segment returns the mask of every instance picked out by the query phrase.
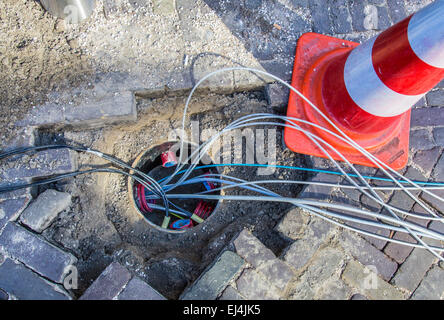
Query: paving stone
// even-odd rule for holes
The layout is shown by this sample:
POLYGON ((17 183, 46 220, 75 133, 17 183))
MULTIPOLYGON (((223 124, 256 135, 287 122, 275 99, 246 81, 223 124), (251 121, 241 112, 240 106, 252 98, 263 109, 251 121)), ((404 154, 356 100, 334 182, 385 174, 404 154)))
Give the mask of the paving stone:
POLYGON ((0 244, 9 256, 18 260, 36 272, 49 279, 58 283, 62 283, 69 267, 76 263, 77 259, 71 254, 65 252, 46 241, 42 238, 11 222, 4 227, 0 237, 0 244))
POLYGON ((430 267, 436 260, 437 258, 425 249, 415 248, 406 260, 401 266, 392 281, 393 284, 397 286, 405 289, 411 292, 413 292, 417 287, 426 274, 430 267))
MULTIPOLYGON (((28 188, 24 189, 19 189, 14 191, 3 193, 0 194, 0 201, 5 200, 15 199, 22 198, 27 198, 31 199, 32 198, 31 193, 31 188, 28 188)), ((7 180, 0 181, 0 187, 2 188, 15 186, 20 185, 28 184, 32 182, 31 179, 14 179, 9 181, 7 180)))
POLYGON ((402 20, 407 17, 407 14, 403 0, 387 0, 387 4, 391 18, 392 18, 393 23, 396 23, 402 20))
POLYGON ((276 259, 276 257, 273 252, 262 244, 252 233, 245 229, 244 229, 233 242, 235 248, 237 253, 241 257, 256 268, 257 268, 269 261, 276 259))
POLYGON ((437 162, 433 171, 433 178, 437 181, 443 182, 444 180, 444 156, 441 156, 438 162, 437 162))
POLYGON ((17 263, 10 259, 5 259, 7 260, 0 265, 0 288, 1 288, 21 300, 70 300, 71 298, 64 290, 64 289, 45 280, 21 264, 17 263))
POLYGON ((55 191, 57 190, 48 189, 44 192, 26 208, 20 217, 21 222, 35 231, 40 233, 48 227, 49 227, 59 213, 68 208, 71 203, 71 195, 68 193, 55 191))
POLYGON ((321 287, 322 293, 320 294, 318 293, 320 301, 321 300, 347 300, 350 298, 351 292, 351 288, 341 280, 335 280, 331 281, 327 281, 327 284, 323 285, 322 289, 321 287))
POLYGON ((149 285, 137 277, 133 277, 135 278, 131 279, 121 293, 118 295, 117 300, 166 300, 164 297, 149 285))
POLYGON ((359 0, 351 0, 347 3, 349 3, 349 7, 350 13, 352 17, 352 25, 354 30, 359 32, 362 31, 366 31, 366 29, 364 26, 364 21, 365 17, 364 8, 365 10, 364 2, 359 0))
POLYGON ((268 261, 255 269, 263 275, 264 275, 266 279, 280 290, 284 291, 294 276, 293 271, 289 267, 289 266, 282 261, 276 258, 276 259, 268 261))
MULTIPOLYGON (((423 192, 420 197, 422 199, 429 204, 434 208, 439 211, 442 211, 443 205, 443 201, 440 200, 428 194, 423 192)), ((433 190, 433 192, 432 193, 442 198, 444 198, 444 190, 433 190)))
POLYGON ((396 271, 398 267, 397 263, 393 261, 383 253, 376 248, 365 240, 356 235, 349 232, 343 232, 341 235, 341 244, 344 248, 346 250, 362 264, 366 266, 372 266, 376 267, 378 274, 385 280, 389 280, 396 271))
POLYGON ((421 108, 412 110, 411 125, 412 129, 419 127, 438 126, 442 125, 444 122, 444 108, 437 107, 433 108, 421 108))
POLYGON ((172 15, 174 14, 176 9, 175 6, 175 0, 153 0, 153 12, 156 14, 165 16, 166 15, 172 15))
POLYGON ((352 20, 347 6, 347 1, 345 0, 335 1, 337 0, 328 0, 328 6, 330 9, 330 15, 334 33, 341 34, 349 33, 353 32, 351 21, 352 20))
POLYGON ((286 106, 288 103, 289 96, 290 90, 286 87, 280 84, 276 83, 270 83, 272 84, 267 84, 265 87, 265 95, 269 106, 272 107, 279 107, 286 106))
POLYGON ((422 108, 427 107, 427 102, 425 97, 423 97, 412 107, 415 108, 422 108))
MULTIPOLYGON (((400 264, 404 262, 411 252, 412 252, 413 248, 405 245, 390 242, 386 247, 383 252, 400 264)), ((401 232, 395 232, 393 239, 398 240, 404 241, 412 243, 416 243, 416 241, 409 235, 405 233, 401 232)))
POLYGON ((308 238, 303 238, 293 243, 286 252, 284 256, 284 260, 295 269, 300 269, 304 267, 309 261, 315 253, 319 248, 322 242, 319 238, 307 237, 308 238))
POLYGON ((435 147, 435 148, 428 150, 421 150, 416 153, 413 159, 413 161, 416 165, 420 167, 426 175, 429 175, 436 163, 441 154, 441 151, 439 147, 435 147))
POLYGON ((432 138, 430 133, 429 130, 425 129, 420 129, 416 130, 412 130, 410 133, 410 148, 412 151, 423 150, 427 150, 431 149, 435 147, 435 143, 432 138))
POLYGON ((261 277, 257 272, 252 269, 246 269, 236 281, 236 285, 240 294, 249 300, 276 300, 280 298, 280 295, 278 289, 261 277))
POLYGON ((427 274, 419 286, 412 295, 411 299, 416 300, 438 300, 443 298, 444 290, 444 271, 439 266, 435 266, 429 270, 427 274))
POLYGON ((67 149, 54 149, 50 150, 42 151, 32 156, 25 156, 21 158, 22 160, 6 170, 0 173, 0 179, 11 181, 16 179, 33 178, 43 177, 71 172, 77 170, 77 156, 75 152, 67 149))
POLYGON ((2 230, 5 225, 10 221, 15 221, 26 207, 31 199, 27 197, 23 197, 25 198, 11 199, 5 200, 0 203, 0 230, 2 230))
POLYGON ((326 6, 324 1, 320 0, 313 0, 308 2, 309 4, 312 15, 313 27, 313 32, 324 34, 329 34, 333 32, 331 28, 329 15, 328 6, 326 6))
POLYGON ((131 280, 131 275, 128 270, 118 263, 114 262, 107 267, 93 283, 84 293, 79 300, 111 300, 118 296, 118 295, 129 281, 131 280))
POLYGON ((26 127, 24 128, 19 128, 15 132, 14 136, 5 143, 3 149, 2 147, 2 152, 10 151, 17 148, 29 147, 34 146, 35 142, 35 129, 31 127, 26 127))
POLYGON ((440 90, 435 90, 428 93, 427 93, 426 97, 428 105, 435 107, 437 106, 439 107, 443 107, 444 105, 444 91, 440 90))
MULTIPOLYGON (((331 198, 331 194, 333 190, 333 187, 327 186, 323 186, 308 184, 304 189, 299 195, 299 198, 304 199, 312 199, 321 200, 325 201, 331 198)), ((342 177, 338 175, 334 175, 323 173, 319 173, 310 180, 316 182, 325 182, 333 184, 338 184, 342 179, 342 177)))
POLYGON ((350 261, 347 265, 342 275, 342 277, 346 283, 355 288, 356 288, 365 295, 375 300, 400 300, 404 299, 404 294, 388 283, 384 281, 370 270, 362 265, 355 261, 350 261))
POLYGON ((377 6, 378 17, 377 30, 385 30, 389 28, 392 24, 390 20, 389 12, 387 8, 384 6, 377 6))
POLYGON ((290 239, 295 240, 301 238, 310 220, 309 215, 299 208, 293 208, 288 212, 275 228, 280 234, 290 239))
POLYGON ((436 144, 442 147, 444 147, 444 127, 440 127, 442 128, 434 128, 433 131, 434 141, 435 139, 436 144))
POLYGON ((215 262, 207 271, 204 271, 200 277, 181 295, 180 300, 215 300, 227 286, 229 282, 237 276, 245 266, 245 261, 236 254, 230 251, 225 251, 215 262))
POLYGON ((236 289, 234 289, 230 284, 223 292, 219 299, 220 300, 244 300, 244 298, 240 295, 236 289))

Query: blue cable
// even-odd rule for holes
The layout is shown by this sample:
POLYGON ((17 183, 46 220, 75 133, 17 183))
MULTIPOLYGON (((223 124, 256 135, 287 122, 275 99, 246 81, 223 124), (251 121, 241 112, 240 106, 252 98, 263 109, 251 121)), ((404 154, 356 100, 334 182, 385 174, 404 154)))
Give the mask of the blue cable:
MULTIPOLYGON (((234 166, 241 167, 271 167, 281 169, 286 169, 303 171, 320 173, 324 173, 338 175, 344 175, 340 172, 320 169, 299 167, 278 165, 253 164, 246 164, 237 163, 233 164, 216 164, 200 166, 195 167, 194 170, 218 167, 234 166)), ((436 182, 424 182, 411 180, 416 184, 434 186, 444 186, 444 183, 436 182)), ((370 176, 362 176, 363 178, 371 180, 375 180, 392 182, 392 179, 380 177, 370 176)), ((176 174, 182 174, 188 170, 181 170, 176 174)), ((402 180, 398 180, 398 182, 403 183, 409 183, 408 181, 402 180)), ((166 177, 159 180, 158 183, 160 183, 169 177, 166 177)), ((349 176, 354 177, 359 177, 355 174, 349 174, 349 176)))

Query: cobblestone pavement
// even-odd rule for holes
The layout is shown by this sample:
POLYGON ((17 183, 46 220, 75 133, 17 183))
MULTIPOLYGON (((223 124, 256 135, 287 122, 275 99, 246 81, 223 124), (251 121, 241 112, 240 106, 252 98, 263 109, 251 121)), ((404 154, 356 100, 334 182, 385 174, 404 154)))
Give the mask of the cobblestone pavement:
MULTIPOLYGON (((292 243, 279 255, 266 248, 250 231, 244 230, 207 270, 182 294, 181 299, 437 299, 443 298, 444 269, 431 254, 421 249, 414 249, 361 236, 348 232, 312 217, 298 209, 292 209, 276 227, 276 231, 292 243)), ((211 35, 204 36, 191 30, 194 11, 205 7, 204 15, 217 16, 243 46, 242 51, 245 56, 268 71, 290 80, 294 52, 298 37, 304 32, 313 31, 356 41, 364 40, 405 17, 431 1, 397 0, 370 0, 364 1, 342 0, 291 0, 197 1, 195 6, 179 0, 171 5, 161 5, 159 1, 149 2, 149 6, 160 17, 165 14, 177 15, 184 37, 203 36, 186 40, 198 43, 211 41, 211 35), (377 13, 377 20, 372 13, 377 13)), ((0 298, 38 299, 72 299, 66 284, 77 258, 49 242, 40 234, 65 206, 70 198, 53 192, 47 195, 56 205, 44 212, 28 207, 33 195, 28 191, 16 191, 0 197, 0 298)), ((415 180, 444 181, 444 83, 441 83, 413 108, 412 119, 410 157, 408 166, 403 172, 408 177, 415 180)), ((51 124, 95 123, 104 118, 111 122, 134 119, 135 113, 132 96, 123 94, 122 99, 127 107, 119 115, 97 108, 92 112, 60 112, 50 108, 26 118, 16 137, 9 142, 8 148, 35 144, 33 128, 42 125, 38 121, 44 115, 51 119, 51 124)), ((20 166, 5 165, 0 174, 2 184, 11 184, 74 170, 77 166, 75 157, 68 150, 48 150, 24 159, 20 166)), ((109 270, 116 270, 120 286, 110 289, 108 298, 135 298, 134 291, 143 293, 142 299, 163 298, 139 279, 128 274, 118 266, 112 265, 96 281, 106 288, 109 270)), ((339 201, 383 211, 354 190, 343 192, 335 188, 317 187, 309 185, 300 197, 339 201)), ((391 205, 420 214, 422 209, 398 192, 380 193, 391 205)), ((275 85, 269 85, 267 90, 270 106, 284 107, 288 93, 275 85)), ((437 210, 442 210, 442 204, 425 194, 418 196, 437 210)), ((312 179, 340 183, 342 178, 319 174, 312 179)), ((228 92, 243 89, 234 80, 228 83, 228 92)), ((186 83, 170 87, 174 90, 188 88, 193 84, 189 78, 186 83)), ((331 167, 327 161, 313 159, 315 165, 326 168, 331 167)), ((375 169, 360 167, 360 172, 370 175, 378 173, 375 169)), ((427 226, 442 233, 442 227, 428 222, 427 226)), ((219 87, 227 79, 220 79, 209 87, 219 87)), ((94 284, 84 298, 94 297, 94 284)), ((132 0, 133 5, 143 6, 148 2, 132 0)), ((407 237, 394 233, 394 238, 410 241, 407 237)), ((237 42, 223 49, 227 51, 236 49, 237 42)), ((38 197, 32 205, 38 207, 38 197)))

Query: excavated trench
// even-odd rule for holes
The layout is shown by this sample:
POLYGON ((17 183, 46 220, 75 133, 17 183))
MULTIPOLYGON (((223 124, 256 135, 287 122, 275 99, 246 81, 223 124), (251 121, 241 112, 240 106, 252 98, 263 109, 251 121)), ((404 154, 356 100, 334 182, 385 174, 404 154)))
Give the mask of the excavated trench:
MULTIPOLYGON (((146 281, 167 298, 177 298, 187 285, 194 281, 204 269, 230 241, 234 235, 244 228, 250 229, 263 243, 277 254, 289 244, 273 229, 290 208, 288 204, 254 202, 214 201, 208 219, 201 224, 179 232, 159 228, 164 215, 159 209, 149 213, 139 210, 135 181, 124 176, 107 173, 96 173, 65 180, 38 190, 40 192, 49 187, 70 193, 73 198, 72 206, 60 214, 58 219, 44 232, 44 236, 78 256, 79 288, 74 294, 80 295, 112 260, 117 260, 146 281)), ((177 128, 181 128, 181 117, 186 96, 165 95, 159 98, 137 97, 138 122, 124 124, 97 129, 83 128, 46 129, 39 132, 39 143, 44 144, 57 142, 81 144, 115 156, 130 164, 135 165, 156 179, 168 176, 173 170, 163 168, 159 156, 165 142, 178 141, 177 128)), ((258 112, 278 113, 285 111, 269 108, 261 90, 227 95, 205 92, 200 93, 193 101, 186 129, 186 140, 193 144, 200 143, 241 116, 258 112)), ((207 152, 210 163, 238 162, 246 163, 253 151, 254 162, 264 161, 258 150, 269 155, 274 148, 270 141, 275 141, 276 165, 311 166, 309 158, 292 152, 282 146, 282 129, 269 127, 252 128, 242 132, 242 158, 235 158, 235 147, 230 151, 215 147, 207 152), (258 137, 265 137, 263 149, 258 148, 258 137)), ((224 166, 211 169, 211 173, 220 173, 248 180, 282 179, 303 180, 309 178, 308 174, 294 170, 257 171, 259 168, 224 166)), ((91 155, 78 154, 79 169, 104 166, 106 162, 91 155)), ((274 191, 282 195, 296 197, 303 187, 299 185, 268 185, 274 191)), ((205 187, 201 184, 197 186, 184 187, 174 192, 200 192, 205 187)), ((196 201, 180 200, 177 204, 192 211, 197 205, 196 201)), ((226 189, 221 194, 254 194, 249 190, 226 189)), ((209 173, 207 169, 192 174, 209 173)))

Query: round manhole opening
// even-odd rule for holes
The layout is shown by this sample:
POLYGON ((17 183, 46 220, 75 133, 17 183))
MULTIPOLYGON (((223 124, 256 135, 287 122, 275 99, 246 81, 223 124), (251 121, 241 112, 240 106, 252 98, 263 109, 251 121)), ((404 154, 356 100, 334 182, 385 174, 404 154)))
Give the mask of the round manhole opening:
MULTIPOLYGON (((151 192, 138 182, 132 178, 128 178, 128 187, 130 202, 137 213, 143 216, 145 221, 152 227, 160 231, 171 233, 181 233, 196 229, 203 225, 213 218, 217 212, 218 206, 220 201, 214 200, 186 199, 170 199, 169 207, 170 211, 168 224, 165 227, 165 211, 163 210, 164 204, 161 199, 150 199, 151 192)), ((157 181, 161 182, 172 175, 178 166, 184 163, 196 148, 195 144, 184 142, 184 152, 180 160, 180 142, 174 141, 161 144, 144 151, 138 155, 133 164, 133 167, 145 173, 157 181)), ((208 167, 214 164, 209 155, 205 154, 187 179, 189 180, 194 178, 197 182, 179 186, 167 193, 173 194, 195 194, 207 191, 210 195, 219 195, 220 191, 208 192, 212 190, 221 187, 218 183, 211 181, 218 172, 217 167, 208 167)), ((182 175, 183 171, 190 167, 190 160, 183 168, 167 185, 175 184, 182 175)))

